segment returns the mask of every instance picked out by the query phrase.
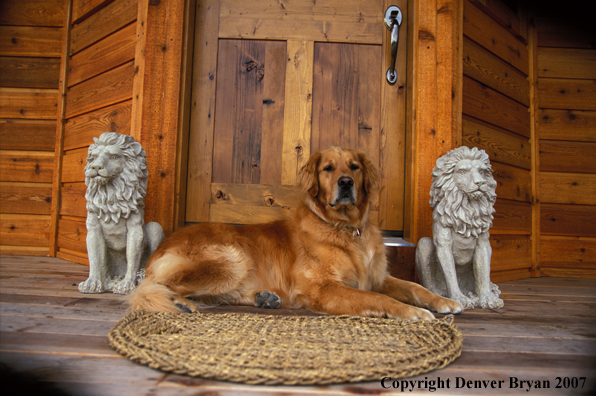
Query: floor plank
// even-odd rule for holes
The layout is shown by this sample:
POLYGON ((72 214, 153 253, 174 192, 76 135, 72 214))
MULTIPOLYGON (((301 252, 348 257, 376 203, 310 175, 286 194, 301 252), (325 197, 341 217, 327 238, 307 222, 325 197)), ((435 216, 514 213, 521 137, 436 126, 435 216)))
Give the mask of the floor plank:
MULTIPOLYGON (((0 368, 13 370, 10 378, 15 379, 22 374, 29 383, 49 384, 70 395, 320 395, 389 394, 413 393, 501 395, 528 394, 538 395, 590 394, 596 385, 596 279, 538 278, 499 283, 506 306, 500 310, 473 309, 455 317, 455 323, 464 334, 464 349, 462 355, 446 368, 406 380, 364 383, 306 387, 270 386, 256 386, 212 381, 165 373, 140 365, 118 355, 108 344, 107 333, 125 314, 124 296, 109 293, 93 295, 78 293, 77 284, 87 278, 89 268, 59 259, 17 256, 0 256, 0 368), (582 389, 556 388, 558 378, 577 378, 587 377, 582 389), (529 390, 527 382, 519 389, 522 381, 536 381, 549 387, 529 390), (489 381, 501 381, 502 388, 491 389, 489 381)), ((272 311, 249 307, 219 306, 208 311, 213 313, 234 312, 286 315, 313 315, 309 311, 283 309, 272 311)))

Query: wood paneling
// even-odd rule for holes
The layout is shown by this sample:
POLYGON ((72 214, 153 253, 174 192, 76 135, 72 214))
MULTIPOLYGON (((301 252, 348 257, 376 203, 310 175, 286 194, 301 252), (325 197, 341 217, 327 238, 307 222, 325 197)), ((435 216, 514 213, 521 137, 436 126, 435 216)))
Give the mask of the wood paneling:
POLYGON ((109 70, 121 65, 133 59, 135 54, 136 32, 136 24, 133 23, 74 55, 72 57, 69 62, 69 66, 68 85, 69 87, 109 70))
MULTIPOLYGON (((543 237, 541 240, 540 250, 541 254, 541 268, 544 272, 548 267, 554 267, 566 269, 585 270, 587 269, 592 271, 596 270, 596 238, 566 237, 543 237)), ((573 274, 575 276, 586 276, 586 271, 573 274)), ((556 273, 549 273, 549 276, 556 276, 556 273)), ((558 276, 570 276, 571 274, 564 275, 562 274, 558 276)))
POLYGON ((83 253, 87 253, 86 242, 87 231, 86 227, 85 218, 79 221, 69 219, 69 220, 59 220, 58 237, 58 243, 60 247, 73 251, 83 253))
POLYGON ((134 64, 131 62, 70 88, 66 101, 66 117, 69 118, 110 105, 130 99, 132 95, 132 91, 134 72, 134 64))
POLYGON ((463 117, 463 128, 462 143, 470 148, 475 147, 485 150, 492 161, 514 166, 525 169, 531 169, 531 146, 529 140, 516 134, 513 134, 494 126, 472 118, 463 117))
POLYGON ((65 216, 73 216, 86 218, 87 214, 85 197, 86 187, 84 183, 80 182, 81 183, 64 183, 60 192, 60 215, 65 216))
POLYGON ((529 237, 524 238, 517 237, 493 236, 490 241, 492 250, 491 263, 491 271, 500 271, 530 268, 531 266, 531 241, 529 237))
POLYGON ((81 148, 83 149, 70 150, 66 152, 63 157, 63 164, 62 181, 63 183, 80 182, 84 182, 85 178, 84 169, 86 165, 86 160, 88 152, 87 148, 81 148))
POLYGON ((541 139, 563 140, 576 141, 596 142, 596 111, 564 110, 540 109, 539 114, 539 121, 540 135, 541 139))
POLYGON ((593 80, 574 80, 541 78, 538 82, 538 95, 540 108, 572 110, 596 110, 596 85, 593 80))
POLYGON ((107 3, 109 3, 114 0, 73 0, 72 19, 73 23, 78 23, 80 19, 81 19, 96 11, 107 3))
POLYGON ((538 76, 542 78, 558 78, 581 79, 596 79, 596 50, 592 49, 547 48, 539 48, 538 53, 538 76))
POLYGON ((42 215, 0 214, 0 239, 3 245, 26 246, 49 246, 50 216, 46 215, 42 215))
POLYGON ((100 9, 95 13, 80 23, 76 24, 72 27, 70 51, 70 56, 94 43, 108 36, 123 27, 134 21, 137 17, 137 0, 117 0, 100 9))
POLYGON ((538 46, 541 47, 593 49, 596 36, 593 32, 593 21, 584 19, 575 17, 571 18, 557 16, 555 17, 536 17, 536 23, 538 34, 538 46))
POLYGON ((65 0, 2 0, 0 3, 0 25, 33 26, 47 26, 62 27, 65 8, 65 0))
POLYGON ((578 205, 546 204, 542 203, 540 212, 541 220, 541 233, 545 235, 585 236, 596 236, 596 205, 578 205))
POLYGON ((463 50, 463 70, 465 75, 529 107, 529 85, 526 76, 522 73, 513 68, 508 64, 470 40, 465 38, 463 50))
POLYGON ((463 113, 465 114, 498 126, 502 128, 516 133, 527 138, 530 138, 530 117, 527 107, 492 89, 468 77, 464 77, 463 82, 463 113))
POLYGON ((58 77, 60 62, 59 58, 41 58, 19 57, 0 57, 0 86, 5 87, 32 88, 56 89, 58 85, 58 77))
POLYGON ((53 155, 49 155, 49 153, 39 152, 5 151, 0 152, 0 181, 19 182, 30 182, 51 183, 53 175, 53 155))
POLYGON ((52 189, 50 184, 34 183, 10 183, 0 182, 0 212, 4 213, 21 214, 44 214, 49 215, 51 209, 52 189))
POLYGON ((29 119, 55 119, 56 117, 58 95, 56 90, 44 90, 13 88, 0 88, 0 118, 29 119))
POLYGON ((62 34, 62 28, 46 27, 16 26, 0 26, 0 55, 7 56, 18 56, 22 57, 26 56, 35 57, 60 57, 60 45, 62 34))
POLYGON ((596 205, 596 196, 594 193, 596 190, 596 174, 562 173, 541 172, 540 179, 541 203, 548 203, 576 204, 583 205, 596 205))
POLYGON ((511 200, 530 202, 532 201, 531 186, 531 176, 529 171, 515 167, 495 162, 493 162, 492 165, 494 178, 497 182, 496 192, 498 197, 511 200))
POLYGON ((547 172, 586 173, 596 173, 596 143, 574 142, 556 141, 540 140, 540 170, 547 172))
POLYGON ((55 120, 27 120, 10 119, 6 120, 0 120, 0 150, 47 151, 53 151, 55 146, 55 120))
POLYGON ((529 71, 529 61, 528 52, 524 43, 509 32, 502 26, 488 15, 467 0, 464 3, 464 10, 463 29, 464 35, 468 37, 522 72, 527 75, 529 71))
POLYGON ((529 203, 503 199, 499 198, 494 205, 495 213, 493 214, 494 218, 492 227, 489 231, 492 236, 498 234, 505 235, 515 234, 532 235, 532 205, 529 203))

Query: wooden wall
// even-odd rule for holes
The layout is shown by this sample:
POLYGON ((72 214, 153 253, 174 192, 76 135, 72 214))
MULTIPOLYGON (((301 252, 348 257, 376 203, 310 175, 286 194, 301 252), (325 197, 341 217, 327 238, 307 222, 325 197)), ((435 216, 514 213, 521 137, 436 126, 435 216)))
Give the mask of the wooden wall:
POLYGON ((537 84, 538 108, 540 216, 539 220, 540 238, 539 270, 543 276, 565 276, 596 277, 596 45, 596 36, 592 22, 575 13, 569 18, 563 18, 559 15, 537 17, 537 84))
POLYGON ((0 4, 0 254, 47 255, 49 250, 55 139, 61 49, 62 27, 64 20, 64 0, 2 0, 0 4))
POLYGON ((484 149, 490 157, 497 186, 497 197, 495 218, 490 233, 493 252, 491 267, 493 281, 531 277, 532 273, 532 176, 530 92, 530 54, 527 45, 528 29, 518 14, 507 8, 497 8, 492 6, 495 2, 465 0, 464 4, 463 25, 463 70, 462 145, 484 149))

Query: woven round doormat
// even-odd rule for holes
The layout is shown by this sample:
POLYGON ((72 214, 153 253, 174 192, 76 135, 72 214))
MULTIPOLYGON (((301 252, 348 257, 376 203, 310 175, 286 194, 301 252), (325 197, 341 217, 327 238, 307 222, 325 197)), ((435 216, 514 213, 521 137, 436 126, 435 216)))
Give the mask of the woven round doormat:
POLYGON ((412 376, 444 367, 460 355, 463 343, 463 334, 453 325, 453 316, 429 321, 417 321, 341 316, 275 316, 237 313, 221 314, 150 313, 139 309, 124 317, 109 333, 110 344, 118 352, 132 360, 159 370, 209 379, 254 384, 303 385, 374 381, 387 377, 394 379, 412 376))

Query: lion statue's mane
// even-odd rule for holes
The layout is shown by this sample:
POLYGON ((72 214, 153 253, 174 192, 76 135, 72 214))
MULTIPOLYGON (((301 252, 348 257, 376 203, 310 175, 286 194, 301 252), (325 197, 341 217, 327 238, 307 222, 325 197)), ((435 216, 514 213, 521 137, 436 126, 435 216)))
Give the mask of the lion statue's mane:
MULTIPOLYGON (((125 159, 125 167, 119 174, 115 175, 105 184, 98 183, 95 178, 86 176, 85 181, 86 187, 87 211, 97 214, 98 218, 106 222, 112 221, 117 223, 121 217, 126 219, 133 213, 138 213, 139 209, 144 208, 144 200, 146 193, 148 172, 145 152, 132 136, 115 133, 104 133, 98 138, 94 138, 95 143, 90 146, 89 152, 101 145, 106 146, 114 145, 121 149, 125 159)), ((86 175, 91 164, 89 161, 85 168, 86 175)))
POLYGON ((489 156, 482 150, 463 146, 451 151, 439 159, 432 173, 432 184, 430 192, 431 197, 430 204, 433 209, 433 220, 440 223, 443 227, 453 228, 456 232, 467 237, 478 237, 482 232, 487 232, 492 225, 493 215, 495 211, 493 207, 497 197, 495 192, 497 183, 490 173, 487 178, 486 187, 480 199, 470 199, 467 194, 460 190, 454 181, 453 176, 456 165, 463 160, 482 161, 491 170, 489 156))

